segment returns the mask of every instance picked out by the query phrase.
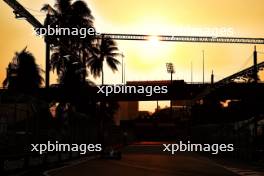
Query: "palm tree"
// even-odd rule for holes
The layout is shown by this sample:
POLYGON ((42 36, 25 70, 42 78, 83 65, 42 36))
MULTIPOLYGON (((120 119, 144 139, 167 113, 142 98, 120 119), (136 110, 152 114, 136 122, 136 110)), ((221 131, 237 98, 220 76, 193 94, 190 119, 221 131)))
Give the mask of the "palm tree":
MULTIPOLYGON (((86 63, 88 58, 91 57, 91 53, 92 45, 95 39, 95 36, 87 35, 84 39, 79 36, 53 36, 49 41, 53 41, 51 49, 52 49, 51 62, 51 67, 53 71, 56 71, 59 78, 60 83, 64 84, 65 81, 71 79, 67 77, 70 76, 69 71, 70 69, 72 74, 79 74, 74 76, 74 78, 79 80, 72 80, 75 82, 85 83, 85 79, 87 75, 86 63), (70 63, 66 56, 70 55, 70 63), (77 62, 78 67, 75 66, 77 62), (57 39, 54 41, 54 37, 57 39), (68 51, 65 50, 66 47, 68 51)), ((80 0, 76 1, 72 3, 71 0, 56 0, 55 6, 53 10, 50 5, 47 4, 43 6, 42 10, 46 11, 50 14, 48 19, 45 20, 45 25, 50 25, 51 27, 68 28, 75 28, 79 29, 84 28, 94 28, 93 22, 94 18, 89 8, 86 3, 80 0)), ((74 83, 71 84, 74 85, 74 83)))
POLYGON ((93 50, 95 51, 93 57, 90 58, 87 63, 90 68, 90 70, 92 74, 94 77, 98 77, 102 76, 102 86, 104 83, 104 77, 103 64, 105 60, 107 64, 111 69, 114 72, 118 70, 117 65, 121 63, 115 58, 120 54, 116 52, 119 50, 115 41, 108 37, 106 39, 103 35, 102 40, 97 43, 101 43, 93 50))
POLYGON ((40 73, 44 71, 36 64, 34 56, 29 52, 25 49, 18 53, 16 53, 14 58, 13 59, 9 64, 7 70, 7 74, 5 79, 3 82, 3 86, 6 88, 14 90, 27 91, 31 91, 38 88, 42 85, 43 81, 43 78, 40 73))

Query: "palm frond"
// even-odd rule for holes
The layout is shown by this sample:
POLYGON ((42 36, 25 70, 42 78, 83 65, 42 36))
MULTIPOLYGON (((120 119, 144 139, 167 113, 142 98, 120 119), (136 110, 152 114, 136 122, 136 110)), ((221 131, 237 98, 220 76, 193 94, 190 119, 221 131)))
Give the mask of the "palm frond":
POLYGON ((109 56, 106 58, 106 61, 108 65, 111 69, 113 71, 118 71, 117 65, 121 64, 120 63, 118 60, 113 57, 109 56))

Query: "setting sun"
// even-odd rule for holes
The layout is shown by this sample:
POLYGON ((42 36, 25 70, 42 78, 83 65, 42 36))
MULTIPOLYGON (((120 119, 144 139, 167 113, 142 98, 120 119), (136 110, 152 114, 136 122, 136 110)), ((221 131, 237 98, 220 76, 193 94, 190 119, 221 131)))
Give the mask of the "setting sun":
POLYGON ((151 46, 154 47, 158 47, 160 40, 159 42, 159 37, 157 36, 152 36, 150 37, 149 37, 148 41, 149 41, 151 46))

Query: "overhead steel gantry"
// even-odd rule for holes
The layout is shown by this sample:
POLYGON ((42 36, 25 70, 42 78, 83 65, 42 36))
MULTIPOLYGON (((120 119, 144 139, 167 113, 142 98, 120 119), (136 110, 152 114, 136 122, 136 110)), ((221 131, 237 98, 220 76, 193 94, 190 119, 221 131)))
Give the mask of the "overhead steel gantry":
MULTIPOLYGON (((157 36, 160 41, 173 42, 196 42, 217 43, 225 43, 256 44, 264 44, 264 38, 255 38, 233 37, 224 37, 202 36, 184 36, 162 35, 157 35, 157 36)), ((4 0, 10 7, 14 9, 14 13, 16 14, 16 17, 23 18, 24 18, 35 28, 40 28, 45 26, 40 23, 40 22, 23 7, 20 3, 15 0, 4 0)), ((117 34, 107 33, 103 33, 97 37, 101 38, 102 36, 107 37, 109 37, 115 40, 149 40, 153 35, 128 34, 117 34)))
MULTIPOLYGON (((264 44, 264 38, 246 38, 226 37, 220 37, 200 36, 182 36, 164 35, 154 35, 155 36, 157 37, 159 41, 172 42, 195 42, 214 43, 228 43, 247 44, 264 44)), ((147 35, 129 34, 114 34, 102 33, 102 36, 109 37, 115 40, 150 40, 153 35, 147 35)))
MULTIPOLYGON (((157 37, 159 41, 172 42, 192 42, 213 43, 225 43, 246 44, 264 44, 264 38, 254 38, 226 37, 221 37, 199 36, 183 36, 163 35, 159 35, 155 37, 157 37)), ((4 0, 14 11, 16 18, 24 18, 35 28, 41 28, 46 27, 41 23, 29 12, 18 2, 15 0, 4 0)), ((101 35, 97 36, 98 38, 109 37, 113 39, 114 40, 135 40, 142 41, 151 39, 152 35, 127 34, 120 34, 102 33, 101 35)), ((45 40, 46 44, 46 87, 50 86, 49 85, 49 70, 50 70, 49 66, 50 58, 49 43, 47 39, 45 40)), ((70 52, 65 46, 64 48, 65 51, 70 52)), ((256 61, 255 63, 255 71, 256 69, 256 61)), ((62 47, 64 46, 63 42, 62 44, 61 42, 62 47)), ((49 15, 48 13, 47 18, 49 15)))

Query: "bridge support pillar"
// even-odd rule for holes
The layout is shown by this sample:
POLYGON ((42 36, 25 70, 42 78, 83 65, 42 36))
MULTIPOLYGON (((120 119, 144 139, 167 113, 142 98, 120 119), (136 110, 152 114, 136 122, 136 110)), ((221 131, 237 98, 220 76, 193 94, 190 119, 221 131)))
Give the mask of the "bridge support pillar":
POLYGON ((254 46, 253 59, 253 78, 254 82, 257 82, 258 80, 258 73, 257 58, 257 53, 256 46, 254 46))

